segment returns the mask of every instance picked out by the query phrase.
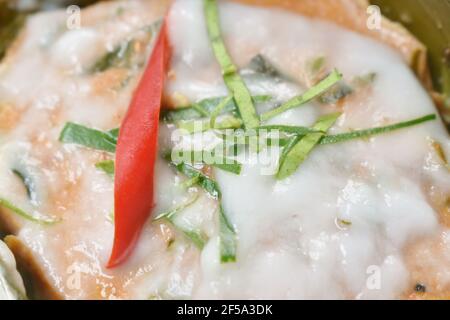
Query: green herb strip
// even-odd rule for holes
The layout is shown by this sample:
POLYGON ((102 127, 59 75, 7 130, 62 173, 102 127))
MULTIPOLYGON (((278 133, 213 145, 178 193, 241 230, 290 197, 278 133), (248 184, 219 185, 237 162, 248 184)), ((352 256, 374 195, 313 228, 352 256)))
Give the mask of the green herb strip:
MULTIPOLYGON (((103 72, 111 68, 130 68, 139 63, 136 62, 134 58, 136 55, 135 45, 139 42, 135 39, 129 39, 125 40, 114 48, 113 51, 108 52, 101 57, 89 70, 90 73, 103 72)), ((162 21, 157 21, 151 25, 141 29, 149 35, 148 43, 152 40, 153 36, 158 28, 160 27, 162 21)))
POLYGON ((353 132, 339 134, 333 135, 328 135, 322 138, 319 144, 331 144, 343 142, 356 139, 360 139, 367 138, 371 137, 375 135, 385 134, 394 131, 413 126, 421 124, 425 122, 431 121, 437 118, 435 114, 430 114, 425 116, 407 121, 401 122, 394 124, 382 127, 378 127, 369 129, 353 131, 353 132))
POLYGON ((208 111, 204 109, 202 105, 197 103, 195 103, 190 107, 197 112, 203 117, 209 117, 209 113, 208 111))
POLYGON ((285 147, 288 151, 281 154, 279 169, 277 175, 277 179, 282 180, 292 175, 320 141, 325 134, 326 131, 334 124, 341 114, 337 113, 323 116, 317 121, 313 128, 314 129, 321 132, 306 134, 303 138, 297 137, 292 142, 292 143, 285 147), (297 139, 301 139, 298 142, 297 139))
POLYGON ((253 101, 249 91, 242 79, 237 72, 237 68, 233 63, 228 53, 222 38, 221 35, 219 18, 217 4, 216 0, 204 0, 204 8, 208 33, 213 50, 217 60, 221 67, 224 81, 236 101, 238 108, 246 129, 250 129, 259 126, 259 121, 253 101))
MULTIPOLYGON (((357 130, 351 132, 332 135, 326 135, 321 139, 320 144, 323 145, 339 143, 359 139, 366 139, 378 135, 384 134, 414 126, 430 121, 436 120, 437 116, 434 114, 430 114, 425 116, 402 122, 396 123, 386 126, 367 129, 357 130)), ((274 130, 278 130, 285 133, 295 135, 301 137, 308 133, 317 132, 312 129, 303 127, 275 125, 273 126, 262 126, 257 129, 265 129, 269 131, 274 130)), ((282 138, 278 140, 282 145, 287 145, 290 139, 282 138)), ((232 139, 234 137, 225 137, 228 139, 232 139)))
POLYGON ((100 170, 104 172, 112 178, 114 178, 115 172, 115 165, 113 160, 105 160, 107 161, 102 161, 95 164, 95 167, 100 170))
POLYGON ((188 179, 182 182, 180 186, 184 189, 188 189, 192 187, 197 184, 198 184, 199 180, 199 178, 197 175, 196 177, 188 179))
POLYGON ((342 79, 342 75, 336 70, 335 70, 323 80, 316 85, 311 88, 303 94, 295 97, 286 102, 280 106, 265 113, 260 116, 262 121, 266 121, 272 118, 293 108, 301 106, 324 93, 339 81, 342 79))
POLYGON ((19 216, 20 216, 29 221, 37 223, 43 225, 52 225, 60 221, 59 219, 51 218, 44 218, 36 217, 31 214, 30 214, 16 206, 11 202, 5 199, 1 198, 0 199, 0 207, 3 207, 10 210, 19 216))
POLYGON ((94 129, 89 128, 81 125, 69 122, 65 126, 60 135, 59 140, 64 143, 71 143, 76 144, 90 148, 103 151, 114 153, 116 149, 117 138, 114 134, 114 131, 106 132, 101 131, 94 129))
POLYGON ((172 154, 173 156, 173 152, 176 152, 176 158, 181 159, 185 162, 183 163, 196 164, 204 164, 209 165, 234 174, 239 175, 242 169, 242 164, 237 161, 233 159, 228 158, 223 155, 216 155, 213 149, 212 151, 205 150, 196 151, 188 150, 180 150, 178 151, 173 151, 172 154))
MULTIPOLYGON (((204 99, 190 106, 169 110, 162 110, 162 119, 168 123, 175 122, 183 120, 189 120, 202 118, 207 117, 212 113, 217 106, 222 101, 228 97, 214 97, 210 98, 204 99)), ((224 108, 221 113, 236 112, 238 109, 237 105, 234 99, 234 97, 224 108)), ((258 95, 256 96, 252 96, 253 101, 256 103, 261 103, 269 101, 273 98, 268 95, 258 95)))
POLYGON ((219 232, 220 240, 220 244, 221 262, 225 263, 236 262, 236 233, 233 227, 229 221, 227 217, 223 208, 222 204, 220 202, 219 215, 219 224, 220 228, 219 232))
POLYGON ((232 96, 228 96, 227 98, 223 99, 211 113, 210 123, 210 127, 213 129, 215 129, 216 122, 216 118, 220 115, 225 107, 230 103, 233 98, 232 96))
POLYGON ((211 127, 211 120, 195 120, 181 121, 177 122, 178 128, 186 130, 190 134, 198 133, 203 132, 214 129, 220 130, 231 129, 237 129, 241 128, 243 124, 242 120, 238 118, 231 115, 225 115, 216 121, 215 119, 214 127, 215 128, 211 127))
POLYGON ((284 132, 284 133, 300 135, 304 135, 310 133, 315 133, 320 131, 315 130, 312 128, 298 126, 280 125, 268 125, 266 126, 261 126, 257 128, 257 132, 264 131, 264 130, 268 132, 275 131, 284 132))
POLYGON ((204 234, 199 231, 195 230, 189 230, 185 228, 178 225, 175 221, 174 217, 187 208, 195 203, 198 199, 198 195, 195 196, 171 210, 160 214, 153 220, 158 221, 164 219, 172 224, 175 228, 179 230, 189 239, 201 250, 202 250, 207 240, 207 238, 204 234))
POLYGON ((114 141, 115 144, 117 144, 117 140, 119 135, 119 128, 114 128, 116 129, 113 129, 107 132, 107 134, 111 136, 114 141))
POLYGON ((112 51, 107 53, 101 58, 96 62, 94 66, 92 66, 90 72, 92 73, 99 72, 103 72, 113 67, 129 67, 131 63, 131 58, 133 54, 134 50, 134 40, 128 40, 118 46, 112 51))
POLYGON ((219 206, 220 242, 220 248, 221 262, 224 263, 236 261, 236 233, 229 221, 222 207, 221 200, 222 195, 217 182, 211 179, 198 170, 184 163, 174 164, 175 168, 181 173, 190 178, 198 177, 199 179, 198 184, 208 193, 219 201, 219 206))

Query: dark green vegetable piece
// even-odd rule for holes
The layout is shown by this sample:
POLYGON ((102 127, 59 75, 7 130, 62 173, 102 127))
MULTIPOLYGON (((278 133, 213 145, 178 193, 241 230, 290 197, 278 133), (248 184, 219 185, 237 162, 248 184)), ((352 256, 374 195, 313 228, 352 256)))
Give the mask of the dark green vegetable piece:
POLYGON ((352 132, 333 135, 328 135, 322 138, 319 144, 330 144, 343 142, 356 139, 368 138, 373 136, 387 133, 405 128, 413 126, 426 122, 434 120, 437 118, 435 114, 431 114, 422 117, 382 127, 378 127, 369 129, 361 130, 357 130, 352 132))
POLYGON ((219 224, 220 228, 219 232, 220 238, 221 262, 223 263, 236 262, 236 233, 233 227, 229 221, 224 211, 222 204, 220 202, 219 215, 219 224))
MULTIPOLYGON (((196 106, 189 106, 187 107, 169 110, 162 110, 162 119, 165 121, 170 123, 180 121, 198 119, 203 118, 209 116, 214 110, 226 97, 215 97, 202 100, 194 104, 196 106), (203 111, 204 112, 199 111, 199 106, 203 111)), ((237 105, 234 99, 231 99, 223 108, 220 114, 235 112, 238 110, 237 105)), ((258 96, 252 96, 253 101, 256 103, 266 102, 270 100, 272 96, 264 95, 258 96)))
POLYGON ((199 180, 198 183, 202 188, 214 198, 221 199, 221 192, 217 182, 213 180, 205 175, 199 170, 183 162, 178 164, 174 164, 175 168, 181 173, 185 175, 186 177, 191 178, 198 177, 199 180))
POLYGON ((134 52, 134 42, 132 39, 121 44, 112 51, 107 53, 101 58, 97 61, 95 65, 91 68, 90 72, 103 72, 113 67, 121 67, 126 68, 130 67, 131 63, 132 56, 134 52))
POLYGON ((213 129, 221 130, 228 129, 237 129, 242 127, 243 123, 241 119, 231 115, 224 115, 221 119, 214 121, 214 129, 211 125, 211 119, 201 120, 196 120, 180 121, 176 123, 179 128, 185 130, 191 134, 200 132, 204 132, 213 129))
POLYGON ((316 85, 311 88, 301 95, 295 97, 286 102, 280 106, 265 113, 260 116, 262 121, 266 121, 282 113, 305 104, 322 94, 328 90, 339 81, 342 79, 342 75, 335 69, 330 75, 316 85))
POLYGON ((103 151, 114 153, 116 148, 117 139, 115 135, 115 131, 111 132, 104 132, 99 130, 93 129, 77 124, 69 122, 65 126, 62 131, 60 135, 59 140, 64 143, 71 143, 76 144, 90 148, 103 151))
POLYGON ((0 207, 3 207, 10 210, 14 213, 29 221, 44 225, 52 225, 60 221, 59 219, 43 217, 37 217, 21 209, 15 205, 11 202, 3 198, 0 198, 0 207))
POLYGON ((205 191, 218 200, 220 205, 219 214, 220 236, 220 248, 221 262, 224 263, 236 261, 236 233, 233 227, 229 221, 222 207, 221 200, 222 195, 219 187, 216 181, 213 180, 205 175, 199 170, 195 169, 195 168, 184 163, 173 164, 178 171, 190 178, 198 177, 198 183, 205 191))
POLYGON ((104 172, 111 177, 114 178, 115 170, 115 165, 113 160, 105 160, 107 161, 102 161, 95 164, 96 168, 104 172))
POLYGON ((215 128, 216 122, 217 117, 222 113, 226 106, 230 103, 233 98, 232 96, 228 96, 228 97, 222 100, 213 110, 210 115, 210 126, 213 130, 215 128))
POLYGON ((286 178, 293 174, 310 153, 320 141, 325 134, 325 133, 335 122, 341 114, 338 113, 322 116, 312 128, 320 132, 308 133, 303 137, 295 136, 286 147, 287 151, 281 154, 279 168, 277 175, 277 179, 281 180, 286 178))
POLYGON ((204 0, 204 10, 206 19, 207 29, 212 47, 217 60, 221 67, 224 81, 235 100, 246 129, 250 129, 259 126, 259 118, 257 115, 251 95, 243 80, 237 72, 237 68, 233 63, 228 53, 222 38, 221 35, 219 18, 217 4, 215 0, 204 0))
POLYGON ((210 151, 205 150, 197 151, 190 151, 180 150, 178 151, 172 151, 177 153, 175 155, 178 159, 182 159, 182 163, 198 164, 203 163, 220 169, 225 171, 239 175, 243 166, 237 161, 233 159, 229 159, 222 155, 215 155, 214 150, 210 151), (206 159, 208 159, 208 163, 204 163, 206 159))
MULTIPOLYGON (((145 61, 142 55, 137 55, 136 47, 139 42, 135 39, 128 39, 119 44, 113 51, 108 52, 102 57, 88 70, 92 73, 99 72, 103 72, 111 68, 130 68, 134 66, 141 66, 145 61)), ((158 21, 142 29, 148 34, 148 41, 150 41, 152 37, 155 32, 161 25, 161 21, 158 21)))
POLYGON ((274 131, 284 132, 285 133, 299 135, 305 135, 309 133, 319 132, 318 131, 311 128, 298 126, 280 125, 268 125, 266 126, 261 126, 257 128, 257 131, 266 130, 267 132, 274 131))
POLYGON ((201 250, 202 250, 207 240, 206 235, 199 231, 187 229, 178 225, 174 219, 176 215, 182 211, 190 206, 198 200, 198 196, 196 196, 191 199, 169 211, 160 214, 153 220, 156 221, 164 219, 172 224, 175 228, 179 230, 189 239, 201 250))

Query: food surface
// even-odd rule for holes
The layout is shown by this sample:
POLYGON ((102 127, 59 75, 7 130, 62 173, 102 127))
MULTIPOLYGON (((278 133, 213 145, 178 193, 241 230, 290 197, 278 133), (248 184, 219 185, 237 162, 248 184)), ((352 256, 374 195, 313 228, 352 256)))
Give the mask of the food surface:
POLYGON ((257 114, 255 119, 229 91, 239 85, 220 69, 213 35, 213 12, 204 9, 209 0, 180 0, 172 1, 139 1, 105 2, 82 10, 82 29, 67 30, 64 10, 32 15, 0 66, 0 226, 12 235, 5 240, 40 285, 35 294, 39 297, 73 299, 347 299, 445 297, 450 296, 450 174, 446 156, 450 150, 450 139, 424 86, 411 68, 408 50, 397 50, 390 41, 364 34, 359 30, 313 14, 304 15, 282 8, 269 8, 228 1, 218 1, 219 24, 225 45, 240 75, 248 89, 257 114), (172 53, 165 85, 155 169, 155 207, 127 261, 114 268, 106 268, 114 240, 114 162, 118 131, 158 36, 162 19, 167 14, 167 30, 172 53), (215 129, 253 129, 261 125, 293 130, 305 130, 306 139, 284 136, 303 156, 301 160, 283 146, 271 145, 261 149, 235 152, 233 166, 185 166, 168 162, 167 155, 190 144, 200 151, 221 143, 222 137, 215 129), (327 80, 332 83, 307 101, 284 108, 289 100, 324 85, 327 80), (330 137, 378 127, 384 134, 366 134, 333 141, 330 137), (239 109, 227 114, 230 102, 239 109))

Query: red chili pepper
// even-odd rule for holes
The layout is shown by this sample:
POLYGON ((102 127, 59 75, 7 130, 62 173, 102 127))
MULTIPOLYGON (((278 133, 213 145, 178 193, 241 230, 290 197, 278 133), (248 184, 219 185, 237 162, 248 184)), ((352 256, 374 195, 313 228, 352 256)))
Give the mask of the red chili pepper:
POLYGON ((124 262, 131 253, 135 246, 142 229, 154 206, 154 170, 157 153, 158 126, 164 82, 167 68, 170 57, 170 49, 167 35, 166 22, 164 22, 145 71, 135 93, 120 129, 116 151, 115 162, 114 216, 115 224, 114 242, 112 252, 107 267, 112 268, 124 262))

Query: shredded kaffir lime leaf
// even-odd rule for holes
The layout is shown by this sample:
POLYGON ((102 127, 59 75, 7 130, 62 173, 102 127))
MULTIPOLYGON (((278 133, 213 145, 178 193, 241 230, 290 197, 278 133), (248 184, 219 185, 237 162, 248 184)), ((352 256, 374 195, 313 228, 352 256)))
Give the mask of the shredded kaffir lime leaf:
MULTIPOLYGON (((209 117, 214 110, 226 97, 212 97, 197 102, 192 105, 180 108, 172 109, 164 109, 161 116, 164 121, 171 123, 179 121, 198 119, 202 118, 209 117)), ((236 113, 238 109, 236 102, 233 97, 222 110, 221 114, 228 113, 236 113)), ((258 95, 256 96, 252 96, 253 101, 256 103, 261 103, 266 102, 272 99, 272 97, 268 95, 258 95)))
POLYGON ((409 127, 414 126, 426 122, 431 121, 436 119, 436 114, 430 114, 425 116, 407 121, 401 122, 386 126, 354 131, 348 133, 344 133, 333 135, 328 135, 324 136, 320 142, 320 144, 330 144, 344 142, 349 140, 360 139, 368 138, 373 136, 387 133, 409 127))
POLYGON ((335 70, 323 80, 308 90, 303 94, 295 97, 286 102, 280 106, 265 113, 261 115, 261 120, 266 121, 272 118, 293 108, 295 108, 305 104, 324 93, 339 81, 342 79, 342 75, 336 70, 335 70))
POLYGON ((60 221, 59 219, 49 217, 39 216, 34 215, 29 213, 13 204, 13 203, 3 198, 0 198, 0 207, 3 207, 10 210, 14 213, 29 221, 44 225, 52 225, 60 221))
POLYGON ((194 196, 178 206, 166 212, 160 213, 153 221, 165 220, 172 224, 175 228, 181 232, 190 240, 201 250, 204 246, 207 240, 206 235, 201 232, 197 230, 186 229, 186 228, 180 225, 176 222, 175 217, 180 213, 195 203, 198 199, 198 194, 195 194, 194 196))
POLYGON ((286 152, 283 151, 282 156, 281 154, 279 169, 277 175, 277 179, 281 180, 286 178, 293 174, 310 153, 320 141, 325 134, 325 133, 335 122, 341 114, 339 113, 322 116, 312 128, 320 132, 306 134, 303 138, 298 137, 294 137, 291 144, 288 144, 285 148, 286 152))
POLYGON ((115 165, 113 160, 105 160, 107 161, 102 161, 95 164, 95 167, 100 170, 104 172, 111 177, 114 178, 115 170, 115 165))
POLYGON ((116 149, 117 137, 118 131, 112 130, 114 131, 105 132, 98 130, 89 128, 82 125, 77 124, 69 122, 65 126, 62 131, 60 135, 59 140, 64 143, 70 143, 79 145, 87 147, 93 149, 114 153, 116 149))
POLYGON ((222 204, 220 202, 219 215, 219 224, 220 228, 219 232, 220 240, 221 263, 236 262, 236 232, 231 224, 228 219, 223 208, 222 204))
POLYGON ((300 135, 304 135, 310 133, 318 132, 318 131, 311 128, 298 126, 280 125, 268 125, 264 126, 261 126, 257 128, 257 132, 264 130, 268 131, 266 132, 277 131, 282 132, 290 134, 300 135))
POLYGON ((199 170, 185 163, 178 164, 173 164, 178 171, 190 178, 199 177, 198 183, 206 192, 219 201, 219 220, 220 236, 219 234, 220 242, 220 254, 222 263, 233 262, 236 260, 236 233, 233 227, 229 221, 223 209, 221 201, 222 196, 221 191, 217 182, 206 176, 199 170))
POLYGON ((218 116, 222 113, 223 109, 230 103, 233 98, 234 97, 230 96, 221 101, 217 106, 211 113, 210 123, 210 127, 213 129, 215 129, 216 120, 218 116))
POLYGON ((211 120, 195 120, 181 121, 177 122, 178 128, 185 130, 190 134, 198 133, 207 131, 213 129, 221 130, 228 129, 237 129, 242 127, 243 123, 241 119, 231 115, 224 115, 214 121, 214 127, 211 126, 211 120))
POLYGON ((238 71, 236 67, 233 63, 228 53, 221 35, 219 16, 216 0, 204 0, 204 8, 208 33, 213 50, 217 60, 221 67, 224 81, 235 100, 244 124, 245 128, 249 129, 257 127, 259 125, 259 121, 253 101, 249 91, 243 80, 237 72, 238 71))
POLYGON ((215 150, 201 150, 197 151, 189 150, 172 150, 172 159, 180 159, 182 162, 190 164, 203 164, 212 166, 231 173, 239 175, 243 165, 236 160, 227 157, 222 154, 216 154, 215 150))

